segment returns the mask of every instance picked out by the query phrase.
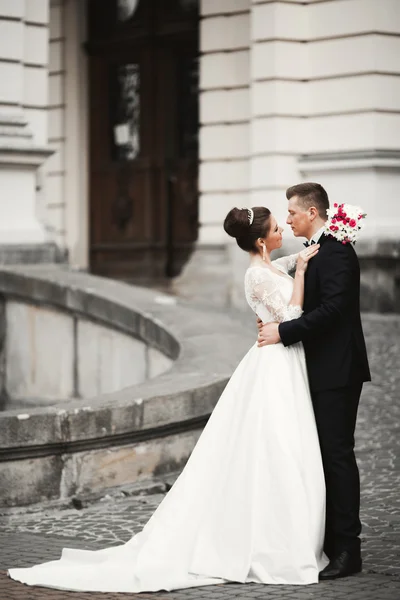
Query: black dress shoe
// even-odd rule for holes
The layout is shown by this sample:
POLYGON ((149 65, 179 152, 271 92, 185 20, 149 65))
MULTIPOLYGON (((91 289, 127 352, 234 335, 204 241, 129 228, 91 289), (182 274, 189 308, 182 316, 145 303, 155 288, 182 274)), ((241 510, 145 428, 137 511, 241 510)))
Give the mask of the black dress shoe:
POLYGON ((332 559, 328 565, 319 573, 319 578, 321 581, 334 579, 349 576, 353 574, 361 572, 362 568, 362 561, 359 555, 355 556, 345 550, 340 553, 339 555, 332 559))

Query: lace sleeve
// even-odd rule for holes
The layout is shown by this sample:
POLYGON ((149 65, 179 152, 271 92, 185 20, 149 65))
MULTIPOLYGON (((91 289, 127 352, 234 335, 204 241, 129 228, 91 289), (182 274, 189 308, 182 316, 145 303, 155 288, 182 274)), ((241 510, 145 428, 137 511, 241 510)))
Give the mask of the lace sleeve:
POLYGON ((267 309, 275 320, 275 321, 280 322, 288 321, 299 318, 303 312, 301 306, 288 305, 285 301, 280 290, 276 280, 276 276, 270 273, 266 267, 259 269, 250 269, 247 284, 249 288, 248 291, 256 303, 261 302, 267 309))
POLYGON ((273 265, 287 273, 294 270, 296 266, 297 261, 298 253, 287 256, 283 257, 282 257, 273 261, 272 262, 273 265))

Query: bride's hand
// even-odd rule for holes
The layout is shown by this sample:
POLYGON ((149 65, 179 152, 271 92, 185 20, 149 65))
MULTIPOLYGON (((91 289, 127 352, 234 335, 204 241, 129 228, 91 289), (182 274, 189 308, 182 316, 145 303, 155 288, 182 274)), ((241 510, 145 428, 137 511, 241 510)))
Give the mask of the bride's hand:
POLYGON ((308 263, 310 259, 314 257, 318 252, 321 244, 314 244, 304 249, 304 250, 299 253, 297 260, 297 271, 305 273, 308 267, 308 263))

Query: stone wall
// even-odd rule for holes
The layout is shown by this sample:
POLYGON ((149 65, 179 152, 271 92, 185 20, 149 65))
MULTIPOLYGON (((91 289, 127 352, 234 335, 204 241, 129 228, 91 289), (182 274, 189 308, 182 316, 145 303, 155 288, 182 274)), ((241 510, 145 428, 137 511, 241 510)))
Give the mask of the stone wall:
MULTIPOLYGON (((343 201, 361 204, 369 216, 358 249, 363 269, 364 309, 400 310, 398 265, 399 259, 400 203, 396 200, 400 180, 400 88, 398 55, 400 50, 400 3, 396 0, 297 1, 241 0, 202 0, 201 43, 201 123, 200 232, 197 250, 182 276, 175 283, 175 288, 183 295, 222 306, 230 304, 243 308, 243 275, 249 258, 228 240, 222 226, 227 211, 234 206, 268 206, 283 226, 286 218, 285 188, 301 181, 317 181, 326 187, 332 201, 343 201), (374 273, 379 273, 384 289, 377 289, 374 273)), ((286 228, 283 253, 295 252, 301 245, 286 228)))
POLYGON ((88 263, 88 198, 87 95, 86 53, 82 45, 86 38, 86 0, 0 0, 0 185, 2 192, 2 202, 0 208, 0 263, 10 264, 64 261, 67 254, 72 264, 85 268, 88 263))
POLYGON ((112 392, 140 383, 169 369, 173 361, 156 349, 150 348, 142 341, 110 328, 75 315, 46 307, 11 300, 6 302, 4 314, 5 324, 5 350, 3 355, 4 383, 3 393, 7 399, 6 409, 50 404, 54 404, 62 400, 93 397, 112 392))
POLYGON ((47 144, 47 110, 48 90, 47 75, 48 53, 48 0, 2 0, 0 7, 0 114, 5 115, 17 115, 24 114, 37 144, 47 144))
POLYGON ((52 152, 47 145, 48 123, 47 105, 48 101, 48 80, 47 76, 48 54, 48 0, 3 0, 0 4, 0 184, 2 195, 0 210, 0 239, 2 244, 14 245, 45 244, 48 240, 43 225, 44 212, 43 197, 38 197, 38 191, 44 186, 37 169, 52 152))

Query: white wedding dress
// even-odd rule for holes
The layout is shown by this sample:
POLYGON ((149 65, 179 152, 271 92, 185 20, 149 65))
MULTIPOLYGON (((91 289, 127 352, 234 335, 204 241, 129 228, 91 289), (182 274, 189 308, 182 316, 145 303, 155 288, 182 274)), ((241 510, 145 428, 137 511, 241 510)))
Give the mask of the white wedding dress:
MULTIPOLYGON (((259 349, 255 343, 239 364, 219 400, 183 472, 142 531, 124 545, 95 551, 64 549, 61 559, 29 568, 11 568, 10 577, 23 583, 69 590, 112 592, 147 592, 209 585, 228 582, 252 582, 268 584, 310 584, 318 582, 318 573, 328 562, 322 551, 325 519, 325 486, 318 439, 308 384, 304 352, 300 343, 286 349, 281 343, 259 349)), ((300 307, 288 307, 294 282, 287 272, 295 263, 295 255, 274 261, 275 272, 268 267, 249 267, 245 276, 246 297, 252 309, 264 322, 287 320, 301 315, 300 307)))

